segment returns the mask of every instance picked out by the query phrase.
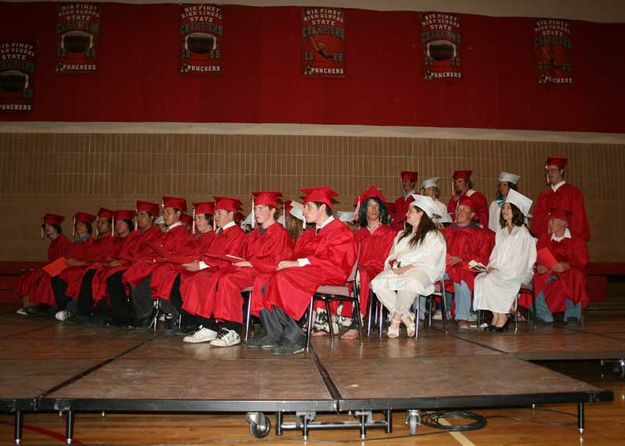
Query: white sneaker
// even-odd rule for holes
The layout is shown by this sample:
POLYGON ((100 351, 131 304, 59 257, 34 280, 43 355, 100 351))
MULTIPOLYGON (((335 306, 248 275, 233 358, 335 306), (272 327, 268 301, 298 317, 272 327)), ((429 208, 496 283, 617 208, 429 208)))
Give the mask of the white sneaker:
POLYGON ((241 340, 239 335, 236 331, 226 328, 222 328, 219 332, 217 338, 211 341, 210 344, 211 346, 220 347, 228 347, 240 344, 241 340))
POLYGON ((61 310, 56 313, 55 314, 55 319, 59 321, 65 321, 69 319, 73 316, 73 313, 71 311, 67 310, 61 310))
POLYGON ((208 342, 213 340, 217 338, 217 332, 204 327, 200 326, 198 330, 192 334, 184 337, 182 342, 189 343, 199 343, 208 342))
POLYGON ((28 316, 28 313, 25 308, 19 308, 16 312, 16 314, 24 316, 28 316))
POLYGON ((442 313, 440 309, 438 310, 437 310, 433 313, 432 318, 434 320, 442 320, 442 313))

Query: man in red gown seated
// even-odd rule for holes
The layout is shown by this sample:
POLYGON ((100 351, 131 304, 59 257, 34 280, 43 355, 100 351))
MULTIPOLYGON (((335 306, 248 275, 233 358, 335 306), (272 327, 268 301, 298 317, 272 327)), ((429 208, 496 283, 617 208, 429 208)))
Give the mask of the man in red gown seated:
POLYGON ((568 324, 578 324, 581 319, 581 312, 588 302, 585 269, 589 261, 587 248, 584 239, 569 229, 568 222, 572 215, 568 212, 555 209, 551 211, 549 223, 549 233, 541 236, 538 241, 537 248, 539 255, 534 278, 534 285, 536 297, 536 309, 538 320, 548 324, 553 322, 553 313, 564 312, 564 321, 568 324), (558 263, 548 266, 543 264, 540 252, 544 248, 548 249, 558 263))
POLYGON ((417 193, 415 189, 418 178, 418 172, 414 171, 402 171, 401 174, 402 190, 403 194, 395 200, 395 206, 391 226, 395 232, 404 230, 404 225, 409 205, 413 200, 412 195, 417 193))
POLYGON ((271 348, 274 355, 292 355, 305 350, 306 337, 297 323, 305 312, 316 289, 321 285, 343 285, 351 272, 356 259, 357 251, 353 233, 345 224, 335 219, 332 214, 332 197, 339 195, 331 189, 326 187, 304 189, 304 214, 307 223, 315 224, 315 228, 305 231, 297 241, 292 259, 280 261, 275 272, 262 279, 262 283, 255 283, 252 297, 253 313, 259 317, 266 332, 264 336, 248 341, 247 346, 251 348, 271 348))

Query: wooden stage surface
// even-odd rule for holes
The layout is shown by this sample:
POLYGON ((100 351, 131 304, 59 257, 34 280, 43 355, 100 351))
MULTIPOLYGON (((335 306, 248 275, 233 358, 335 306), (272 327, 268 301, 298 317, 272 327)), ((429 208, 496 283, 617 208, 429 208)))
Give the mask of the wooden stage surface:
POLYGON ((620 321, 599 321, 580 327, 532 327, 520 323, 518 333, 457 332, 453 327, 447 334, 436 328, 421 331, 419 341, 403 337, 393 340, 372 336, 361 341, 344 341, 327 337, 313 338, 313 351, 293 357, 274 357, 267 351, 245 349, 243 345, 222 349, 203 344, 183 344, 180 336, 163 332, 153 333, 106 327, 65 324, 41 317, 15 316, 15 306, 0 306, 0 411, 9 414, 41 412, 251 412, 294 412, 299 411, 341 413, 352 411, 426 410, 464 408, 469 409, 539 405, 553 403, 587 403, 612 400, 612 392, 553 371, 528 361, 536 360, 619 359, 625 357, 625 325, 620 321))

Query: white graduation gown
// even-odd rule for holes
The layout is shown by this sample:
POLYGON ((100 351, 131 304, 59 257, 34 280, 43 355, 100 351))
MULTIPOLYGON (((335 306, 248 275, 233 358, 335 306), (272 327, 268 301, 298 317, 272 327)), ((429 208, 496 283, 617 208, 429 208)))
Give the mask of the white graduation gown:
POLYGON ((496 269, 489 273, 481 273, 475 278, 475 282, 473 306, 474 310, 488 310, 499 313, 508 313, 510 310, 522 284, 530 282, 532 277, 532 269, 536 260, 536 241, 525 226, 516 227, 509 233, 507 228, 500 228, 496 234, 496 243, 490 257, 488 266, 496 269))
POLYGON ((428 295, 434 291, 434 283, 445 273, 446 244, 443 235, 438 231, 430 231, 421 243, 413 248, 409 244, 412 234, 400 240, 402 232, 397 234, 391 251, 385 262, 385 269, 372 280, 371 285, 374 292, 381 289, 394 290, 406 290, 414 292, 415 294, 428 295), (393 260, 401 266, 414 265, 412 269, 400 275, 394 273, 389 264, 393 260))

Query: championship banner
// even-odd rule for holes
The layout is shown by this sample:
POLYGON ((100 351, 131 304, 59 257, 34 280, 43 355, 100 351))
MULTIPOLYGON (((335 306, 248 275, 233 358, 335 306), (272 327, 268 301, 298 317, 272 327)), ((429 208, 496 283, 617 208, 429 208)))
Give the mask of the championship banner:
POLYGON ((563 20, 551 19, 539 19, 535 21, 534 30, 534 44, 538 73, 538 84, 573 85, 571 56, 572 50, 571 32, 569 22, 563 20))
POLYGON ((345 66, 344 47, 345 31, 344 22, 345 14, 344 9, 315 7, 303 7, 302 12, 302 47, 303 75, 308 77, 340 78, 345 76, 345 66))
POLYGON ((28 112, 32 111, 34 91, 34 77, 36 65, 36 47, 33 43, 23 42, 0 42, 0 112, 28 112))
POLYGON ((59 4, 58 10, 56 31, 58 44, 57 49, 57 58, 56 73, 83 73, 96 71, 96 52, 97 40, 100 33, 100 6, 86 3, 59 4))
POLYGON ((459 15, 434 12, 421 14, 422 33, 421 38, 423 46, 424 56, 424 78, 427 80, 437 80, 458 79, 462 79, 462 74, 460 62, 460 49, 462 41, 461 37, 459 15))
POLYGON ((222 72, 221 57, 221 51, 223 35, 223 7, 216 5, 200 4, 198 5, 181 5, 180 32, 181 57, 180 68, 180 73, 218 73, 222 72))

